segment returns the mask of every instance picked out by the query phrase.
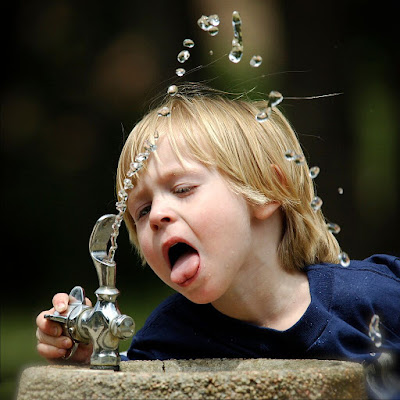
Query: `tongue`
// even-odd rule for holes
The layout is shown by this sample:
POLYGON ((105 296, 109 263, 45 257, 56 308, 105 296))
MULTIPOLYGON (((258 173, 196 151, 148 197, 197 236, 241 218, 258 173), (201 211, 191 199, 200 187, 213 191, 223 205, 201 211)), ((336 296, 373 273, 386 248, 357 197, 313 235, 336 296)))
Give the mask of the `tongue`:
POLYGON ((179 258, 174 265, 172 269, 171 276, 170 274, 171 281, 177 284, 182 284, 195 275, 198 269, 199 265, 199 256, 197 252, 188 252, 179 257, 179 258))

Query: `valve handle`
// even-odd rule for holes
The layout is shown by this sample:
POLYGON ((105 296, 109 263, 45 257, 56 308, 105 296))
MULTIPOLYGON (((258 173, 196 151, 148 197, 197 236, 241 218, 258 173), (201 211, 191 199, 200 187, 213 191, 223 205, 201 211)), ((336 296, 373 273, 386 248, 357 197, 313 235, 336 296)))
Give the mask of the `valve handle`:
POLYGON ((80 341, 76 339, 73 335, 75 329, 70 326, 70 317, 73 312, 78 306, 80 311, 85 303, 85 294, 84 289, 80 286, 75 286, 70 292, 69 296, 70 300, 66 313, 63 315, 56 311, 52 314, 45 314, 44 318, 51 320, 60 324, 62 328, 63 334, 64 336, 68 336, 73 341, 73 345, 67 352, 63 357, 63 359, 67 360, 72 357, 79 345, 80 341))

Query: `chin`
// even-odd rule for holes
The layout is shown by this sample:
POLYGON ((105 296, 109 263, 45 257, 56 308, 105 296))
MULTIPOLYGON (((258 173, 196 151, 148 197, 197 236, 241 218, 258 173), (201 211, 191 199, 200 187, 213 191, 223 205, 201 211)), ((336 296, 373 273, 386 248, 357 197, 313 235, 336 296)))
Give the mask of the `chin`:
POLYGON ((204 287, 200 288, 199 288, 192 290, 179 290, 179 292, 189 300, 194 303, 197 304, 206 304, 211 303, 215 301, 222 296, 222 294, 220 290, 211 290, 207 289, 204 287))

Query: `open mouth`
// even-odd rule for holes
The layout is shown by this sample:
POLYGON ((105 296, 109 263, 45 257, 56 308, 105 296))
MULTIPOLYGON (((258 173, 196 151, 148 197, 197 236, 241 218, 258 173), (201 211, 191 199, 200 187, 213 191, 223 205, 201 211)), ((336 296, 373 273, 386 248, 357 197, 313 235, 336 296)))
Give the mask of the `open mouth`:
POLYGON ((170 248, 168 252, 168 256, 170 263, 171 269, 173 269, 176 263, 181 259, 186 258, 191 255, 199 253, 194 249, 194 248, 187 244, 182 242, 179 242, 170 247, 170 248))

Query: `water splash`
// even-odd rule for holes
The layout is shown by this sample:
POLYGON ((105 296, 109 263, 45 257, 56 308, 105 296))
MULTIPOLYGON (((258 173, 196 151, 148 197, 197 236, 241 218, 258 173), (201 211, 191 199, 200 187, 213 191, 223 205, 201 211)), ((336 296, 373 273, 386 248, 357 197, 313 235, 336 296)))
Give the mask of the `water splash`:
POLYGON ((189 48, 193 48, 195 44, 193 40, 191 39, 185 39, 183 42, 183 46, 189 48))
POLYGON ((338 257, 340 264, 344 267, 348 267, 350 264, 350 259, 347 253, 345 252, 341 252, 338 256, 338 257))
POLYGON ((183 50, 178 54, 177 59, 180 63, 182 63, 186 62, 189 58, 190 56, 190 52, 187 50, 183 50))
POLYGON ((262 57, 258 55, 254 55, 251 59, 250 61, 250 65, 255 68, 260 66, 262 63, 262 57))
POLYGON ((323 204, 323 202, 321 198, 317 196, 315 196, 311 202, 311 208, 315 211, 316 211, 320 210, 323 204))
MULTIPOLYGON (((130 163, 130 168, 127 173, 127 178, 124 179, 123 183, 123 187, 118 193, 119 200, 114 204, 118 212, 112 225, 112 232, 110 238, 110 245, 107 256, 107 262, 114 263, 115 254, 118 247, 117 242, 121 225, 123 221, 123 216, 127 209, 128 191, 134 188, 131 178, 143 168, 143 164, 149 157, 151 152, 154 152, 157 148, 156 144, 146 140, 144 148, 144 152, 140 153, 135 157, 134 161, 130 163)), ((154 142, 158 141, 159 135, 157 131, 156 131, 153 136, 154 142)))
POLYGON ((376 314, 374 314, 369 325, 369 336, 374 344, 378 348, 382 346, 382 336, 380 332, 379 326, 380 322, 380 317, 376 314))
POLYGON ((317 166, 313 166, 315 167, 310 168, 309 173, 309 177, 310 175, 311 179, 315 179, 319 174, 320 172, 320 168, 317 166))
POLYGON ((234 36, 232 42, 232 48, 230 52, 228 57, 231 62, 236 63, 240 62, 243 54, 243 44, 241 28, 242 22, 239 13, 235 10, 232 15, 232 23, 234 36))
POLYGON ((334 234, 339 234, 341 230, 341 228, 338 224, 330 222, 326 224, 327 226, 328 231, 334 234))

